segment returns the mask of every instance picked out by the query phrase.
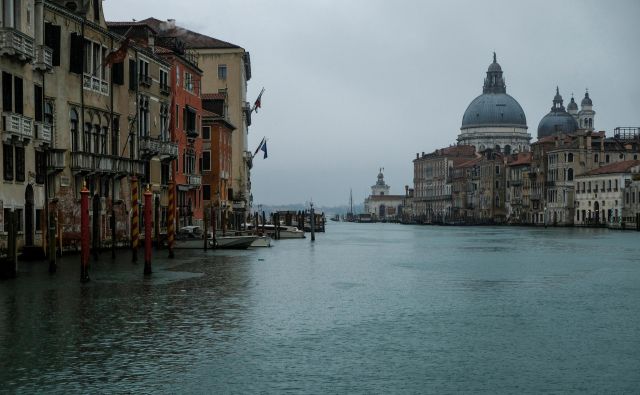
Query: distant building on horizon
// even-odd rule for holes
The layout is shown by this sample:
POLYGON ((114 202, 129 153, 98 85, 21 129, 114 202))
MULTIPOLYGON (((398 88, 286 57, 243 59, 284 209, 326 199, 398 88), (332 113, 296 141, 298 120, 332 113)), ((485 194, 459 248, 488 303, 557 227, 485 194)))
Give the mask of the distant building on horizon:
POLYGON ((383 168, 381 168, 377 177, 377 182, 371 188, 371 195, 364 200, 364 212, 371 215, 373 221, 394 221, 401 218, 403 202, 405 198, 405 195, 393 195, 389 194, 390 186, 384 181, 383 168))

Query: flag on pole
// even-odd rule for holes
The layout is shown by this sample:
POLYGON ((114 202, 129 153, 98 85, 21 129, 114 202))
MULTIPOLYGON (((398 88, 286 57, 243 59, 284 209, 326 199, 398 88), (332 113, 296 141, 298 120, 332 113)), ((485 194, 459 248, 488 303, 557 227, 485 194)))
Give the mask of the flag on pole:
POLYGON ((265 90, 263 87, 259 95, 254 103, 253 107, 251 111, 253 112, 254 110, 257 114, 258 110, 256 109, 261 108, 261 97, 265 90))
POLYGON ((103 65, 106 66, 110 66, 114 64, 123 62, 126 58, 129 45, 130 41, 130 38, 126 38, 118 49, 109 53, 104 60, 103 65))
POLYGON ((265 137, 264 136, 261 142, 257 148, 254 153, 254 157, 259 151, 263 151, 264 153, 263 159, 265 159, 268 157, 267 150, 266 142, 267 142, 265 137))

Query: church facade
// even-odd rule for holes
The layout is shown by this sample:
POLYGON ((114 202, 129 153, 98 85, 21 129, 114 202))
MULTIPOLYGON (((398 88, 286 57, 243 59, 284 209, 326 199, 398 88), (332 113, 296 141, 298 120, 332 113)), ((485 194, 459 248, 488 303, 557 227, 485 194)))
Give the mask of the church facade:
POLYGON ((383 170, 381 168, 377 177, 377 182, 371 188, 371 195, 366 198, 364 202, 364 212, 371 215, 372 221, 395 221, 401 218, 403 203, 406 195, 389 195, 390 187, 384 180, 383 170))

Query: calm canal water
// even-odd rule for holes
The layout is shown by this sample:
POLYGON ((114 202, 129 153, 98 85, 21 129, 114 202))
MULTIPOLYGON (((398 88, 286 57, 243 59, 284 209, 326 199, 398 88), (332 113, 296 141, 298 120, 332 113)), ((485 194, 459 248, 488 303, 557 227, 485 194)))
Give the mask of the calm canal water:
POLYGON ((555 229, 504 227, 442 227, 331 223, 312 245, 309 240, 281 240, 271 249, 235 252, 178 251, 178 260, 155 260, 152 279, 142 279, 143 264, 132 265, 125 253, 113 264, 106 253, 91 268, 92 282, 80 285, 78 257, 67 258, 55 276, 49 276, 43 264, 21 264, 19 279, 0 282, 0 391, 32 393, 54 392, 111 393, 253 393, 257 392, 362 393, 419 393, 477 392, 500 393, 551 392, 637 393, 640 384, 640 233, 585 229, 555 229))

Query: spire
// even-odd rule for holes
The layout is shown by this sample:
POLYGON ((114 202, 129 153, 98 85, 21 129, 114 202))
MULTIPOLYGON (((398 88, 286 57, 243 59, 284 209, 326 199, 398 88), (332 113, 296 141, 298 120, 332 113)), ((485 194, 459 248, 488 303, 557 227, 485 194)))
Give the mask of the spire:
POLYGON ((553 100, 552 111, 557 112, 559 111, 564 112, 565 110, 563 106, 563 99, 559 92, 559 88, 557 85, 556 90, 556 94, 553 100))
POLYGON ((496 58, 496 54, 497 53, 493 52, 493 63, 491 63, 487 71, 487 75, 484 82, 483 93, 506 93, 506 86, 504 81, 503 74, 501 67, 497 62, 496 58))

